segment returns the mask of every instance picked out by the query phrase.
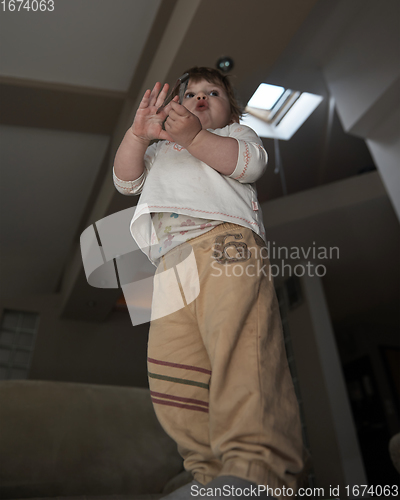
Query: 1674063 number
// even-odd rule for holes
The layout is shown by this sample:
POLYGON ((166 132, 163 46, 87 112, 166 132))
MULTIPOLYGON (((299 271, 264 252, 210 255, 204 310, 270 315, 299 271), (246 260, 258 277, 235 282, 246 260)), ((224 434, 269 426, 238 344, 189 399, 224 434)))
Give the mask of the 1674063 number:
POLYGON ((7 11, 12 12, 30 11, 37 12, 46 12, 44 11, 52 12, 55 8, 55 4, 54 0, 2 0, 1 2, 3 12, 7 11))
POLYGON ((374 486, 366 485, 354 485, 345 487, 347 496, 353 496, 357 497, 366 495, 366 494, 379 497, 396 496, 397 498, 399 491, 398 485, 372 485, 374 486))

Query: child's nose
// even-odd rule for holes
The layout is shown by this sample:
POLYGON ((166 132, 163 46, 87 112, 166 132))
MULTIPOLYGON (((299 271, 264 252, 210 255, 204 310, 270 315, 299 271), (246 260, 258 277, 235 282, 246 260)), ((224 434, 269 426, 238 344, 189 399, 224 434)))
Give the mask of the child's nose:
POLYGON ((206 94, 205 94, 201 92, 197 95, 197 98, 198 100, 202 99, 206 99, 206 94))

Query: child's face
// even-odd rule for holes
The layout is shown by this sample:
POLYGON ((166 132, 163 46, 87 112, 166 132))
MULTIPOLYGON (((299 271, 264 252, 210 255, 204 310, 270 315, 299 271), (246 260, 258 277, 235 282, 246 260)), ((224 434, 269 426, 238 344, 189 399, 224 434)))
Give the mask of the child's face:
POLYGON ((213 129, 222 128, 231 123, 232 119, 229 99, 224 89, 220 85, 203 80, 196 82, 190 80, 182 103, 188 110, 199 118, 203 129, 213 129))

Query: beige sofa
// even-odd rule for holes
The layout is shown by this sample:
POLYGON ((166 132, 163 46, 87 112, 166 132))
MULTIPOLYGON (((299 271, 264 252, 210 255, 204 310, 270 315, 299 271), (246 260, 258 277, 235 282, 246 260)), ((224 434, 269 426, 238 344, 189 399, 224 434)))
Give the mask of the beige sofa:
POLYGON ((86 498, 92 496, 125 500, 146 500, 157 499, 190 480, 190 476, 183 471, 182 462, 174 443, 162 430, 155 416, 148 389, 41 381, 0 381, 0 499, 9 499, 63 497, 86 498))

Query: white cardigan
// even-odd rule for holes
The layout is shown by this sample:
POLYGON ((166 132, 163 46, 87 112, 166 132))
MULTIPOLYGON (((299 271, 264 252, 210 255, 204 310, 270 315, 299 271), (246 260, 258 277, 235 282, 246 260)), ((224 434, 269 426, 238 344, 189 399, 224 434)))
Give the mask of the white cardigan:
POLYGON ((151 212, 173 212, 189 216, 234 223, 251 229, 265 240, 265 230, 263 225, 262 214, 258 204, 255 182, 264 173, 267 163, 267 154, 260 139, 252 129, 244 125, 235 123, 222 128, 209 131, 221 136, 234 138, 238 141, 239 149, 238 160, 234 172, 228 176, 221 174, 203 162, 193 157, 187 150, 176 143, 168 141, 159 141, 148 148, 145 155, 145 169, 141 177, 133 181, 122 181, 113 173, 114 184, 118 191, 126 195, 136 195, 141 193, 130 227, 131 233, 137 244, 150 259, 150 245, 152 229, 151 212))

